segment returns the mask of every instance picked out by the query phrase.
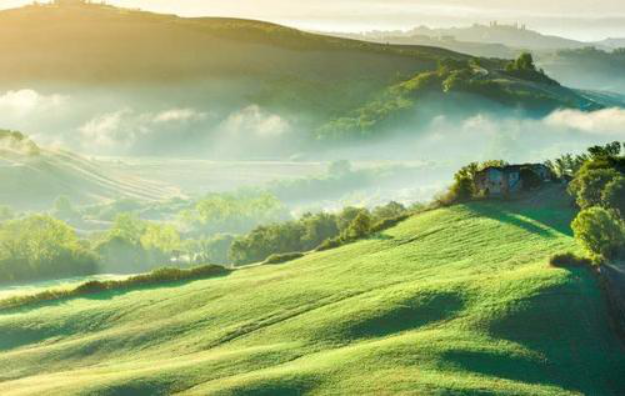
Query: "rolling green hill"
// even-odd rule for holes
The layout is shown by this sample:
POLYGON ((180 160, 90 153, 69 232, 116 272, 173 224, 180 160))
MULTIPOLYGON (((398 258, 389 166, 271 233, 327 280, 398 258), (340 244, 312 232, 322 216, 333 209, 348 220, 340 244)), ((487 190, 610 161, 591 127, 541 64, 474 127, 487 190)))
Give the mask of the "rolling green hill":
POLYGON ((163 183, 151 181, 124 170, 116 169, 101 161, 89 159, 69 151, 34 146, 35 151, 25 152, 21 147, 0 145, 0 183, 2 187, 0 194, 0 204, 9 205, 19 210, 48 209, 58 196, 68 196, 73 202, 83 204, 125 198, 153 201, 180 195, 179 190, 163 183))
POLYGON ((427 47, 395 47, 316 35, 265 22, 222 18, 185 18, 95 4, 74 6, 34 5, 0 12, 0 52, 4 55, 0 67, 0 86, 19 88, 26 84, 47 88, 60 87, 79 89, 89 87, 146 90, 142 95, 159 97, 164 95, 198 103, 213 100, 215 106, 239 106, 243 103, 252 103, 321 117, 348 109, 395 81, 396 77, 434 68, 441 57, 463 58, 467 57, 446 50, 427 47))
MULTIPOLYGON (((45 92, 57 89, 72 92, 97 92, 102 98, 117 95, 129 101, 126 106, 139 108, 147 104, 210 109, 211 114, 229 115, 253 104, 284 117, 302 139, 318 136, 317 130, 337 120, 350 118, 377 103, 400 85, 408 84, 420 75, 437 70, 440 60, 469 61, 472 57, 436 47, 380 44, 314 34, 260 21, 221 18, 185 18, 95 4, 59 5, 42 4, 0 12, 0 88, 11 89, 33 87, 45 92)), ((538 107, 542 114, 561 107, 590 109, 603 106, 602 102, 589 100, 575 91, 519 76, 512 78, 501 73, 506 62, 482 59, 478 78, 501 85, 512 100, 498 101, 498 87, 486 86, 470 93, 473 98, 428 97, 426 91, 412 91, 424 102, 438 104, 442 100, 447 113, 466 111, 467 103, 474 104, 470 111, 488 111, 491 100, 512 112, 527 108, 531 111, 538 107)), ((383 110, 385 117, 397 119, 393 111, 383 110)))
POLYGON ((557 190, 523 202, 484 202, 421 213, 376 237, 331 251, 316 253, 283 265, 248 267, 221 278, 155 288, 94 295, 0 313, 0 394, 269 394, 622 394, 625 390, 625 355, 609 324, 609 313, 595 277, 585 269, 564 270, 548 267, 547 258, 555 252, 577 249, 568 226, 573 214, 557 190))

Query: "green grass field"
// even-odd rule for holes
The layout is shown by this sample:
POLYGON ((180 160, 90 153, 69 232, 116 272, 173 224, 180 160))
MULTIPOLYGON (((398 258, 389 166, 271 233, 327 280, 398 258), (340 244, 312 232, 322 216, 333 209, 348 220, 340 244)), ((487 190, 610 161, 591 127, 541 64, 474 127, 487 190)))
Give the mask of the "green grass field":
POLYGON ((312 254, 284 265, 252 266, 221 278, 145 289, 89 296, 0 313, 0 394, 259 394, 481 394, 622 394, 625 390, 625 353, 609 325, 607 308, 598 285, 591 271, 555 269, 546 264, 551 253, 577 249, 568 226, 573 212, 554 200, 515 203, 479 203, 422 213, 376 237, 327 252, 312 254))

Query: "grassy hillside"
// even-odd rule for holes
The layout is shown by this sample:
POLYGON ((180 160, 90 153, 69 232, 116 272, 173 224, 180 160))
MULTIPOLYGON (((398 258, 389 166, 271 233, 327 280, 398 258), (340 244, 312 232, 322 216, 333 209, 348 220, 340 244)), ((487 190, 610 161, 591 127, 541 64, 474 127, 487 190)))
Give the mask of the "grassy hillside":
POLYGON ((49 208, 58 196, 65 195, 77 203, 88 203, 114 199, 127 198, 152 201, 172 197, 180 193, 177 189, 164 184, 139 177, 130 172, 123 172, 96 160, 91 160, 71 152, 55 149, 37 148, 37 153, 27 153, 9 148, 0 148, 0 184, 4 187, 0 192, 0 204, 10 205, 17 209, 49 208))
POLYGON ((318 137, 326 138, 364 137, 409 129, 427 122, 435 114, 445 114, 449 116, 467 116, 484 112, 495 114, 508 113, 512 110, 517 114, 522 114, 533 117, 543 117, 555 110, 565 108, 581 109, 587 111, 601 109, 608 104, 605 98, 577 91, 564 87, 535 67, 524 71, 507 71, 508 62, 501 60, 474 59, 469 61, 446 60, 441 62, 436 72, 427 72, 419 73, 390 87, 372 101, 344 116, 331 121, 318 130, 318 137))
POLYGON ((572 214, 556 194, 521 203, 478 203, 420 214, 377 237, 280 265, 250 267, 222 278, 141 290, 103 294, 0 313, 0 394, 466 394, 619 394, 625 391, 625 354, 610 328, 605 304, 593 275, 584 269, 568 270, 550 268, 546 261, 551 253, 576 248, 568 226, 572 214))
POLYGON ((441 57, 466 57, 446 50, 426 47, 395 47, 320 36, 265 22, 219 18, 185 18, 92 4, 80 6, 35 5, 0 12, 0 52, 4 55, 0 67, 0 85, 19 88, 27 84, 47 88, 57 86, 83 88, 87 86, 149 88, 148 96, 179 97, 178 101, 215 102, 214 106, 239 106, 243 103, 253 103, 278 110, 304 112, 311 117, 323 117, 330 113, 343 111, 392 83, 397 76, 432 69, 441 57), (154 91, 175 87, 182 91, 154 91))
POLYGON ((394 47, 320 36, 265 22, 219 18, 185 18, 92 4, 80 6, 35 5, 0 12, 0 46, 5 60, 2 65, 3 79, 11 81, 44 79, 77 82, 116 83, 123 82, 131 83, 139 81, 158 83, 214 77, 268 77, 289 73, 294 76, 319 77, 330 80, 368 76, 374 79, 384 75, 426 67, 441 56, 452 56, 450 51, 425 47, 394 47))

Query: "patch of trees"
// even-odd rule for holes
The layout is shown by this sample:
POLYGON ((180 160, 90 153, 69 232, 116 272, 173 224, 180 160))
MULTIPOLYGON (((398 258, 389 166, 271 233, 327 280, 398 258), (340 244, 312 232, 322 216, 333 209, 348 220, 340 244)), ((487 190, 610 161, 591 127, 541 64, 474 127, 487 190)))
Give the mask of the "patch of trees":
POLYGON ((574 198, 581 211, 572 225, 576 238, 596 263, 600 263, 604 261, 616 260, 625 256, 625 154, 623 150, 625 143, 615 142, 604 146, 597 146, 590 148, 585 156, 585 160, 576 172, 574 178, 569 186, 569 192, 574 198))
POLYGON ((231 263, 229 258, 230 248, 235 240, 236 236, 232 234, 219 234, 209 237, 202 237, 195 239, 187 239, 183 241, 182 251, 187 255, 190 262, 198 264, 207 263, 222 265, 228 265, 231 263))
POLYGON ((409 210, 399 203, 392 202, 387 205, 377 208, 372 211, 362 208, 347 207, 339 213, 333 214, 327 213, 307 214, 298 220, 261 226, 255 229, 250 233, 235 240, 230 251, 230 258, 234 264, 239 266, 263 261, 276 255, 286 254, 290 255, 315 249, 322 250, 333 248, 368 236, 373 233, 381 231, 385 227, 390 227, 408 216, 409 210))
POLYGON ((211 194, 196 202, 193 208, 181 211, 178 217, 184 231, 187 235, 198 236, 204 236, 222 233, 236 234, 245 233, 259 225, 290 219, 290 214, 282 202, 273 194, 267 192, 247 191, 242 191, 237 193, 227 193, 211 194))
POLYGON ((515 77, 550 85, 559 85, 558 82, 548 77, 544 71, 544 70, 536 68, 532 54, 528 52, 522 52, 517 59, 510 62, 506 65, 505 70, 509 75, 515 77))
POLYGON ((6 221, 0 225, 0 282, 5 283, 32 281, 95 274, 97 270, 97 257, 91 252, 86 244, 78 238, 74 230, 65 223, 46 215, 35 215, 22 219, 6 221))
POLYGON ((156 267, 171 264, 177 254, 182 244, 180 234, 173 225, 145 221, 132 214, 127 213, 118 215, 113 224, 112 228, 97 240, 94 245, 94 250, 99 257, 100 271, 112 273, 135 273, 150 270, 156 267))

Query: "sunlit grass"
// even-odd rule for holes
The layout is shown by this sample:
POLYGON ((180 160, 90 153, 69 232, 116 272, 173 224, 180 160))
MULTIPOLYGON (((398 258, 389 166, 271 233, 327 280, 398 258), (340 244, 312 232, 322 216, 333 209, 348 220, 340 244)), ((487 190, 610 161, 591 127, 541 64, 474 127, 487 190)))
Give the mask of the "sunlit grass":
POLYGON ((609 325, 605 303, 593 274, 585 269, 555 269, 547 264, 552 253, 578 249, 566 224, 572 213, 557 201, 545 199, 540 205, 480 203, 422 213, 371 239, 321 253, 314 253, 283 265, 248 267, 223 278, 132 291, 112 292, 0 314, 0 394, 274 394, 618 394, 625 390, 625 356, 609 325))

